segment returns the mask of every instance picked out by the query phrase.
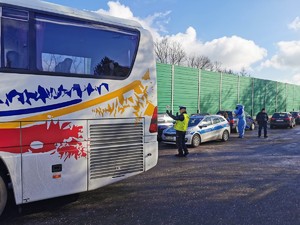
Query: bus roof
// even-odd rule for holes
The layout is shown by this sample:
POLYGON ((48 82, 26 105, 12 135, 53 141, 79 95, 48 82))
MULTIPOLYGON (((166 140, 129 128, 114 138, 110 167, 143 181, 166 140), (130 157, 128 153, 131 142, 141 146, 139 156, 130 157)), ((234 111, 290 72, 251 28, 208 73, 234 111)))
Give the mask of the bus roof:
POLYGON ((132 20, 124 19, 119 18, 94 12, 90 11, 80 10, 73 8, 60 5, 39 0, 0 0, 0 3, 28 8, 39 10, 45 12, 55 13, 63 15, 66 15, 74 17, 101 22, 106 23, 111 23, 122 26, 129 26, 135 28, 142 28, 142 26, 137 22, 132 20))

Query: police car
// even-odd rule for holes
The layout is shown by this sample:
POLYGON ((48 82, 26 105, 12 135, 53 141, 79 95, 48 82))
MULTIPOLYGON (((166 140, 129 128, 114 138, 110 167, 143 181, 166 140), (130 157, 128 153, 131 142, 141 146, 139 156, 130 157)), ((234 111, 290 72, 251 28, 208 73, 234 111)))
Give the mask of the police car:
MULTIPOLYGON (((217 115, 194 115, 190 117, 190 118, 185 138, 186 138, 186 144, 195 147, 200 145, 201 143, 214 140, 218 140, 227 141, 230 135, 230 126, 227 120, 223 116, 217 115)), ((173 126, 164 130, 162 136, 162 142, 168 144, 176 144, 176 131, 173 126)))

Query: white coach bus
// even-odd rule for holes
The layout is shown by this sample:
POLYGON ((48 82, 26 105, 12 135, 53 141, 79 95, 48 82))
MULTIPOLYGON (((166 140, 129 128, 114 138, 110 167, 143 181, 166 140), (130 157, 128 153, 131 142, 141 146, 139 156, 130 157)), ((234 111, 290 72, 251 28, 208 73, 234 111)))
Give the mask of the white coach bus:
POLYGON ((7 202, 8 191, 12 191, 16 204, 20 204, 92 190, 149 170, 157 164, 158 153, 157 136, 157 99, 155 59, 151 34, 136 22, 74 9, 37 0, 0 0, 1 27, 0 106, 0 215, 4 209, 7 202))

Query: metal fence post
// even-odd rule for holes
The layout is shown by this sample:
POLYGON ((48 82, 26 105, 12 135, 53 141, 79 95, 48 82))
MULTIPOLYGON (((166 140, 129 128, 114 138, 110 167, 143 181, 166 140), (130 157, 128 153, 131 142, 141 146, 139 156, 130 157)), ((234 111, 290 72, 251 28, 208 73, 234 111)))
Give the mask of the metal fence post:
POLYGON ((172 69, 171 74, 172 72, 171 81, 171 109, 174 113, 174 82, 175 70, 174 65, 172 65, 172 69))
POLYGON ((240 103, 240 75, 238 75, 238 79, 237 90, 237 102, 240 103))
POLYGON ((222 84, 223 74, 221 71, 220 76, 220 80, 219 95, 219 110, 223 109, 222 108, 222 84))
POLYGON ((198 113, 202 112, 201 111, 201 69, 198 69, 198 113))
POLYGON ((252 98, 251 102, 252 104, 251 109, 251 116, 255 115, 254 114, 254 78, 252 78, 252 95, 251 100, 252 98))

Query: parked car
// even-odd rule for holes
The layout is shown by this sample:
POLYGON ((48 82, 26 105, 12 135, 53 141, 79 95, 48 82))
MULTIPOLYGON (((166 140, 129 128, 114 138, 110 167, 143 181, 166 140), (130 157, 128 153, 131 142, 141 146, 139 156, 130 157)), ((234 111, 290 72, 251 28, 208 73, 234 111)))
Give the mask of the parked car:
POLYGON ((163 130, 173 125, 174 121, 170 116, 165 113, 161 113, 163 114, 158 114, 158 131, 157 140, 159 141, 163 140, 161 138, 163 130))
MULTIPOLYGON (((238 118, 234 117, 234 112, 230 110, 221 110, 216 113, 219 115, 223 115, 228 121, 230 125, 231 131, 232 132, 238 132, 237 123, 238 118)), ((255 128, 255 120, 246 112, 245 111, 246 121, 246 130, 254 130, 255 128)))
MULTIPOLYGON (((195 115, 190 117, 189 123, 188 125, 188 129, 186 133, 186 144, 195 147, 200 145, 201 143, 214 140, 218 140, 227 141, 230 135, 230 127, 228 122, 223 116, 217 115, 195 115)), ((173 126, 164 130, 162 136, 162 142, 169 144, 176 144, 176 131, 173 126)))
POLYGON ((287 112, 275 112, 272 116, 270 122, 270 128, 272 129, 276 127, 284 127, 289 128, 287 127, 293 128, 295 125, 295 119, 292 115, 291 113, 287 112))
POLYGON ((298 124, 300 124, 300 112, 290 112, 295 119, 295 123, 298 124))

